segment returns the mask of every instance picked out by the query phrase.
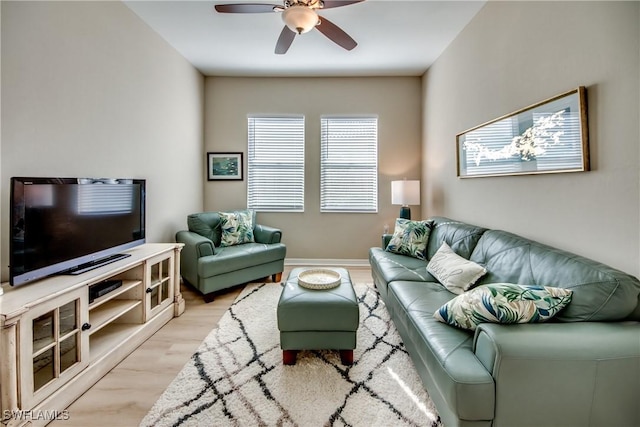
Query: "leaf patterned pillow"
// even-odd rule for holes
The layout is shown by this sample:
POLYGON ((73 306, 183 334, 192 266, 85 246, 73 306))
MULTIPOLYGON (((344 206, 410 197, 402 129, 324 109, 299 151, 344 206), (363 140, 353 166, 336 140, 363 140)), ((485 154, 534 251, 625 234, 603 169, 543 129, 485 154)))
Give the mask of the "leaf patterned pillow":
POLYGON ((572 295, 572 291, 566 289, 549 287, 522 285, 507 283, 494 283, 480 286, 456 297, 445 304, 437 310, 433 317, 437 320, 464 329, 475 330, 480 323, 501 323, 505 324, 542 322, 548 320, 570 303, 572 295))
POLYGON ((394 232, 385 250, 389 252, 410 256, 422 260, 426 260, 425 251, 431 229, 428 221, 414 221, 398 218, 396 220, 394 232))
POLYGON ((236 245, 255 241, 253 230, 253 212, 249 210, 243 210, 245 211, 225 212, 218 212, 220 218, 222 234, 221 237, 221 246, 224 247, 236 245))

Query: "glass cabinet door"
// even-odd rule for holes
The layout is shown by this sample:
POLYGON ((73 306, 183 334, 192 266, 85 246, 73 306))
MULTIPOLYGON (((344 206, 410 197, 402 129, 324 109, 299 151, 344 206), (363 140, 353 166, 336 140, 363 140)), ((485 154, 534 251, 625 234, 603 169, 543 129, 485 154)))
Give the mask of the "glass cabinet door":
POLYGON ((170 304, 173 298, 172 280, 173 270, 173 258, 166 258, 160 260, 151 262, 149 268, 149 276, 148 285, 146 289, 147 297, 147 320, 152 317, 160 310, 170 304))
POLYGON ((49 394, 70 379, 88 364, 88 335, 84 333, 82 325, 86 323, 87 304, 88 300, 87 291, 83 290, 58 298, 38 306, 24 318, 26 327, 21 327, 21 337, 27 344, 27 351, 21 355, 21 360, 25 367, 31 368, 21 370, 21 398, 28 407, 36 404, 49 394))

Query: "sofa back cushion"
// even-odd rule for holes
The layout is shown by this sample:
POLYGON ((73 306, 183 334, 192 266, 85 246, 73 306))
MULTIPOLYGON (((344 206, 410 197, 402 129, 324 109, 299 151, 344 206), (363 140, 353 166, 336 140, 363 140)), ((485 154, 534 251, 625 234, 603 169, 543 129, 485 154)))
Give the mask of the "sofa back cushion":
POLYGON ((472 225, 442 217, 431 218, 432 223, 432 227, 427 246, 427 261, 432 258, 444 242, 457 254, 466 259, 470 258, 472 252, 480 238, 486 229, 472 225))
POLYGON ((620 320, 630 315, 636 307, 640 290, 640 282, 634 277, 595 261, 564 251, 500 230, 489 230, 482 235, 471 255, 470 260, 485 266, 487 274, 478 281, 478 285, 490 283, 506 282, 518 284, 566 288, 573 291, 571 303, 555 317, 559 320, 567 322, 582 321, 603 321, 620 320))

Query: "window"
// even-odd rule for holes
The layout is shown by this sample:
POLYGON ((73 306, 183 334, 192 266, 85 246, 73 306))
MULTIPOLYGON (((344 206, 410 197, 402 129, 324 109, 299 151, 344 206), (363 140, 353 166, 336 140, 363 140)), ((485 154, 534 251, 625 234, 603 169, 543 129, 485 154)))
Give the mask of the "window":
POLYGON ((359 117, 344 117, 322 116, 321 121, 321 212, 377 212, 377 117, 373 116, 359 117))
POLYGON ((263 211, 277 211, 304 212, 304 116, 300 115, 279 117, 253 116, 248 116, 248 208, 263 211))

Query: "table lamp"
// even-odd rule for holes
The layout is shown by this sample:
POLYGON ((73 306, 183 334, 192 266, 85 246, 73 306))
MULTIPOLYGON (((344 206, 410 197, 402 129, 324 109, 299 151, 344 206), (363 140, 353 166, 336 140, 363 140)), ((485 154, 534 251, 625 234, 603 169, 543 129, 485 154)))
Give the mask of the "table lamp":
POLYGON ((411 219, 411 213, 409 205, 420 205, 420 180, 404 180, 396 181, 392 181, 392 205, 401 205, 400 213, 399 217, 405 219, 411 219))

